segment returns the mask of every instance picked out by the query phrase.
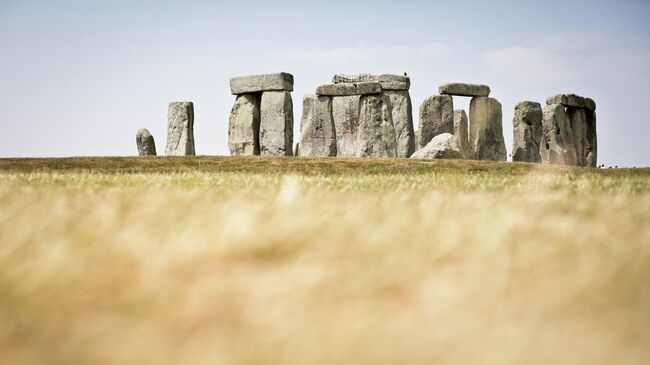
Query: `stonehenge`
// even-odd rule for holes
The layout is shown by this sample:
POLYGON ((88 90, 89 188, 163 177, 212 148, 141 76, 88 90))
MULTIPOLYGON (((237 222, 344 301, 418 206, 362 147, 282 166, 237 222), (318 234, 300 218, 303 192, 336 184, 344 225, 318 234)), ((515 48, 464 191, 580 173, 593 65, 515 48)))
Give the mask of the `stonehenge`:
POLYGON ((293 88, 294 80, 292 74, 281 73, 235 77, 230 79, 231 94, 237 95, 230 114, 228 130, 228 144, 231 155, 236 156, 250 156, 254 155, 277 156, 293 156, 293 103, 291 95, 293 88))
POLYGON ((171 102, 168 107, 168 120, 167 141, 165 155, 176 156, 195 155, 194 136, 193 130, 194 118, 193 102, 181 101, 183 102, 171 102))
POLYGON ((541 162, 540 149, 540 143, 542 139, 542 122, 543 112, 540 103, 529 101, 522 101, 515 106, 515 111, 513 121, 513 142, 512 157, 513 161, 526 162, 541 162))
POLYGON ((154 139, 152 135, 150 134, 149 130, 145 128, 142 128, 137 131, 136 138, 136 142, 138 150, 139 156, 156 156, 156 151, 154 139))
MULTIPOLYGON (((314 95, 303 96, 300 134, 295 149, 295 156, 314 157, 395 157, 421 159, 466 159, 506 161, 507 153, 503 136, 501 103, 490 95, 492 90, 486 85, 454 82, 440 85, 437 94, 426 98, 419 107, 419 129, 414 128, 412 103, 409 91, 411 79, 404 72, 404 76, 391 74, 334 74, 331 83, 317 86, 314 95), (471 97, 468 111, 454 108, 454 96, 471 97)), ((549 96, 545 106, 533 101, 521 101, 514 107, 512 161, 590 167, 597 167, 596 103, 593 99, 568 93, 549 96)), ((294 123, 292 94, 295 80, 290 73, 280 73, 236 77, 230 78, 230 92, 236 97, 228 120, 228 148, 232 156, 294 156, 293 131, 294 123)), ((166 155, 175 156, 195 155, 194 138, 194 109, 191 101, 175 101, 168 106, 166 155)), ((156 156, 154 137, 144 127, 137 131, 136 140, 139 156, 156 156)))
POLYGON ((572 94, 558 94, 548 98, 543 111, 542 128, 542 142, 540 148, 541 163, 591 167, 597 167, 597 145, 595 103, 592 99, 572 94))
POLYGON ((301 124, 301 131, 299 156, 398 157, 409 157, 415 150, 415 136, 413 124, 411 99, 409 94, 410 80, 407 76, 391 75, 374 75, 368 74, 350 75, 336 74, 331 83, 318 86, 314 96, 305 96, 301 124))
POLYGON ((502 129, 502 117, 501 104, 495 99, 489 97, 491 91, 488 85, 458 83, 442 84, 438 89, 439 95, 432 95, 422 103, 420 109, 420 121, 418 133, 418 147, 423 148, 436 136, 444 133, 448 133, 453 135, 461 152, 459 158, 483 160, 497 160, 506 161, 507 155, 502 129), (471 97, 469 115, 469 132, 467 137, 467 117, 464 111, 453 111, 453 96, 460 96, 471 97))

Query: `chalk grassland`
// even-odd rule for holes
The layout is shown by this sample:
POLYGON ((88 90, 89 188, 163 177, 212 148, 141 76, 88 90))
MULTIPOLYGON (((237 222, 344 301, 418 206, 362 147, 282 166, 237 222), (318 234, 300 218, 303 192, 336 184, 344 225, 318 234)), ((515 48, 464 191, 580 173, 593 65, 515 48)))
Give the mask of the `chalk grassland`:
POLYGON ((647 364, 650 360, 650 169, 594 170, 535 165, 458 161, 417 162, 399 159, 386 160, 198 157, 188 158, 0 159, 0 364, 628 364, 647 364))

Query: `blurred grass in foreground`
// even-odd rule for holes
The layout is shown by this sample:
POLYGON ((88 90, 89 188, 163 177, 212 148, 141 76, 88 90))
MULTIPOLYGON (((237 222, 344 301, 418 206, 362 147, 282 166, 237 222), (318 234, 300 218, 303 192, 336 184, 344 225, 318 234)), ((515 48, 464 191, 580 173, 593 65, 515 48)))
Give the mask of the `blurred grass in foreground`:
POLYGON ((217 363, 350 364, 462 364, 646 364, 650 359, 650 169, 601 170, 469 161, 414 161, 398 159, 366 159, 232 158, 220 157, 172 158, 0 159, 0 364, 213 364, 217 363))

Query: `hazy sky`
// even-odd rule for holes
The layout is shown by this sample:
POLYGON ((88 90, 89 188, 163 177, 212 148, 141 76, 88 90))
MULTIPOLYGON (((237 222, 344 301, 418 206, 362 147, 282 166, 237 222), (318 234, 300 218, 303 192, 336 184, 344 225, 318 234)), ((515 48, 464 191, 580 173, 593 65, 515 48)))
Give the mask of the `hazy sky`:
MULTIPOLYGON (((416 129, 420 102, 437 92, 438 84, 454 81, 490 84, 493 96, 502 102, 504 133, 509 154, 512 146, 512 120, 515 103, 526 99, 543 103, 552 94, 568 91, 591 97, 597 102, 599 163, 623 166, 650 166, 650 120, 647 109, 650 98, 650 1, 442 1, 225 1, 0 1, 0 157, 21 156, 136 155, 135 134, 139 127, 147 127, 155 137, 158 153, 165 151, 167 103, 174 100, 192 100, 195 105, 195 135, 197 155, 227 155, 227 122, 234 97, 229 92, 228 79, 233 76, 285 71, 295 76, 294 107, 296 142, 304 94, 312 94, 318 84, 328 83, 334 73, 409 73, 416 129)), ((454 97, 455 108, 468 108, 468 98, 454 97)))

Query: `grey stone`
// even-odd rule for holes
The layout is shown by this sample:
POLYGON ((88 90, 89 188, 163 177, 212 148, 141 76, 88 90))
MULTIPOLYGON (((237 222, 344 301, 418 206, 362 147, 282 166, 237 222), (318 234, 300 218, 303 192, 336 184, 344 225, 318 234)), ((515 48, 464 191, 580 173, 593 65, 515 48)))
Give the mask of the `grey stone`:
POLYGON ((357 88, 356 84, 350 83, 340 83, 338 84, 327 84, 318 86, 316 90, 316 95, 323 96, 344 96, 357 95, 357 88))
POLYGON ((156 151, 154 139, 150 133, 147 128, 142 128, 137 131, 136 138, 136 142, 138 150, 139 156, 156 156, 156 151))
POLYGON ((357 91, 357 95, 361 95, 378 94, 382 92, 382 88, 380 83, 376 82, 360 82, 356 84, 357 91))
POLYGON ((587 166, 588 145, 589 145, 587 134, 587 115, 586 117, 587 110, 583 108, 570 108, 570 107, 565 110, 570 121, 570 125, 573 136, 573 143, 576 153, 576 166, 587 166))
POLYGON ((505 161, 507 157, 507 153, 504 140, 502 128, 502 105, 495 99, 487 97, 473 97, 470 102, 470 110, 469 114, 470 128, 470 142, 474 154, 474 158, 478 160, 486 160, 505 161))
POLYGON ((371 82, 379 82, 383 90, 408 90, 410 87, 410 78, 407 76, 387 74, 376 75, 368 74, 347 75, 343 74, 336 74, 333 78, 332 83, 348 83, 371 82))
POLYGON ((587 137, 586 156, 585 160, 586 166, 591 167, 597 167, 597 144, 596 121, 596 113, 587 111, 586 115, 587 125, 587 137))
POLYGON ((332 114, 332 98, 327 96, 305 95, 303 101, 303 111, 300 129, 299 151, 295 154, 299 156, 325 157, 336 156, 337 152, 336 137, 335 129, 332 114))
POLYGON ((194 119, 193 102, 170 102, 168 109, 168 121, 167 142, 165 151, 166 155, 180 156, 187 155, 195 155, 194 139, 193 130, 194 119))
POLYGON ((413 123, 411 98, 408 91, 404 90, 388 90, 383 93, 389 98, 392 118, 395 128, 395 132, 397 147, 397 157, 410 157, 411 154, 415 152, 415 133, 413 123))
POLYGON ((596 110, 596 105, 593 99, 587 98, 573 94, 558 94, 548 98, 546 101, 546 105, 560 104, 569 107, 579 108, 583 108, 593 112, 596 110))
POLYGON ((430 142, 432 138, 439 134, 446 133, 454 134, 453 117, 453 98, 449 95, 434 95, 425 100, 421 105, 419 111, 419 129, 417 135, 417 141, 418 149, 423 147, 430 142))
POLYGON ((260 155, 259 139, 260 119, 260 97, 254 94, 242 94, 237 96, 231 112, 229 120, 228 139, 228 145, 231 155, 235 156, 252 155, 260 155))
POLYGON ((292 74, 282 72, 280 73, 246 76, 230 78, 230 85, 232 95, 251 93, 269 91, 293 91, 294 78, 292 74))
POLYGON ((366 95, 360 97, 359 127, 357 134, 357 139, 355 156, 360 157, 395 157, 397 153, 395 133, 395 130, 390 109, 390 102, 387 95, 380 94, 366 95))
POLYGON ((542 121, 543 113, 540 103, 529 101, 524 101, 516 104, 513 121, 513 142, 512 157, 513 161, 528 162, 541 162, 540 149, 540 145, 542 138, 542 121))
POLYGON ((547 163, 565 165, 576 165, 577 159, 573 133, 571 128, 569 115, 567 113, 567 107, 561 104, 552 104, 545 106, 543 113, 543 121, 542 119, 543 133, 542 142, 540 148, 541 159, 543 163, 547 163))
POLYGON ((413 154, 410 158, 415 159, 458 159, 462 158, 462 154, 456 138, 455 136, 449 133, 444 133, 436 136, 424 147, 413 154))
POLYGON ((489 96, 491 91, 488 85, 483 85, 476 84, 458 83, 448 83, 440 86, 439 89, 439 94, 445 94, 463 96, 489 96))
POLYGON ((459 109, 454 110, 454 135, 459 148, 463 159, 473 159, 473 153, 469 143, 468 118, 465 110, 459 109))
POLYGON ((337 156, 355 156, 356 148, 357 135, 359 124, 359 118, 360 96, 354 95, 352 96, 340 96, 332 97, 332 113, 336 132, 337 152, 337 156))
POLYGON ((260 134, 259 138, 260 146, 260 154, 264 156, 293 156, 293 107, 291 95, 288 91, 267 91, 262 94, 260 106, 260 134))

